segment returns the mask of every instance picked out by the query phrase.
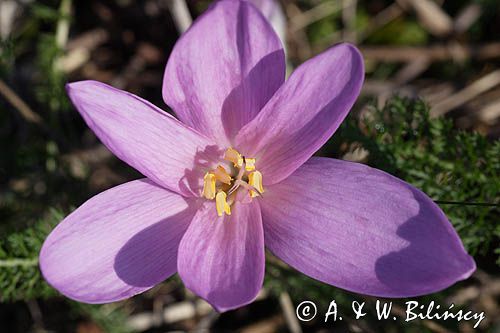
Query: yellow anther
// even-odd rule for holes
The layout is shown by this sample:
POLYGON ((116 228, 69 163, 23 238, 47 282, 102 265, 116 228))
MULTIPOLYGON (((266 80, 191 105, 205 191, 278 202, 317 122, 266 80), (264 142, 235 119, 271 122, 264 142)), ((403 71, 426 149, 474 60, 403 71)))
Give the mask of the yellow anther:
POLYGON ((230 184, 232 179, 230 175, 228 174, 223 166, 219 165, 214 171, 213 169, 213 173, 215 176, 216 180, 229 185, 230 184))
MULTIPOLYGON (((250 185, 256 189, 257 189, 260 194, 264 193, 264 191, 262 181, 262 174, 258 171, 253 171, 248 175, 249 185, 250 185)), ((252 190, 250 190, 250 195, 251 197, 255 197, 259 195, 259 194, 252 190)))
POLYGON ((245 158, 245 167, 246 171, 251 171, 255 170, 255 158, 245 158))
POLYGON ((203 191, 202 195, 207 199, 211 199, 210 200, 215 198, 215 188, 216 178, 214 174, 210 172, 207 172, 204 177, 204 182, 203 191))
POLYGON ((225 153, 224 155, 224 159, 233 163, 235 167, 236 167, 240 168, 243 164, 243 158, 239 152, 232 148, 228 148, 225 153))
POLYGON ((226 171, 227 166, 219 165, 214 169, 205 174, 204 179, 203 196, 208 199, 215 199, 216 209, 218 216, 231 215, 231 206, 234 201, 248 202, 254 197, 260 196, 264 191, 262 174, 256 170, 256 158, 246 158, 233 148, 228 148, 224 154, 224 159, 233 163, 234 169, 230 165, 230 172, 226 171), (245 194, 249 193, 250 197, 245 194))
POLYGON ((216 197, 216 208, 218 216, 223 216, 224 213, 228 215, 231 215, 231 210, 230 205, 227 203, 226 198, 227 200, 227 195, 226 193, 222 191, 218 191, 216 197))

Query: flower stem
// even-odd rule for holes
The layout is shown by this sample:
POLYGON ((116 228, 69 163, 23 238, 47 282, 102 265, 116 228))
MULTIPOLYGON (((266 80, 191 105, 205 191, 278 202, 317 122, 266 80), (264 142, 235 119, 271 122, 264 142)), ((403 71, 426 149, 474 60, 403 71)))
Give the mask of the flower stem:
POLYGON ((38 266, 38 258, 12 258, 10 259, 0 260, 0 268, 15 267, 19 266, 24 267, 38 266))

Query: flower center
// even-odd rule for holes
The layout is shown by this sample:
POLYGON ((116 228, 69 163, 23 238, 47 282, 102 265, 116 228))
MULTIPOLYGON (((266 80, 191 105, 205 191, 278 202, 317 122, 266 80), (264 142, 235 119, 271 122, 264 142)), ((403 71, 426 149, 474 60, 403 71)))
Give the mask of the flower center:
POLYGON ((224 154, 225 166, 221 163, 214 169, 208 172, 204 176, 204 183, 202 195, 207 199, 211 200, 215 200, 216 211, 220 217, 224 214, 231 215, 231 205, 236 201, 250 201, 255 197, 260 196, 264 191, 262 183, 262 174, 256 170, 256 162, 255 158, 247 158, 243 156, 236 150, 232 148, 228 148, 224 154))

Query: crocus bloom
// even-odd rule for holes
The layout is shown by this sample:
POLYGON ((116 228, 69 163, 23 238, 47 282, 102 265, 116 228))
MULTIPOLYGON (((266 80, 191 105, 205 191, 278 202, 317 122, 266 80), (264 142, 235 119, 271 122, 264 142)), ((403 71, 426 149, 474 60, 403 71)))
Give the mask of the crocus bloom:
POLYGON ((87 303, 113 302, 143 292, 178 272, 186 287, 205 299, 221 312, 252 302, 262 285, 265 262, 265 247, 292 267, 320 281, 358 293, 388 297, 408 297, 438 291, 471 274, 475 267, 474 261, 465 251, 456 233, 439 207, 421 191, 387 173, 359 164, 327 158, 311 157, 332 135, 346 116, 359 94, 364 74, 362 57, 356 48, 346 43, 335 46, 299 66, 285 83, 284 54, 279 39, 263 16, 250 3, 223 0, 210 7, 177 42, 166 67, 163 86, 163 99, 177 114, 178 120, 139 97, 95 81, 76 82, 67 86, 70 98, 92 130, 113 153, 146 176, 110 189, 91 198, 62 221, 47 238, 40 253, 40 266, 47 281, 67 297, 87 303))

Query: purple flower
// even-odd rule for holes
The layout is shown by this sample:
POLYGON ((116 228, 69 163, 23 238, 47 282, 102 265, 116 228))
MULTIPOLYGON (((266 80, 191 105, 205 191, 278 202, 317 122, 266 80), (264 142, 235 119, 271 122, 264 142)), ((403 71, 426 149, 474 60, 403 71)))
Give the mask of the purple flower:
POLYGON ((409 297, 438 291, 470 275, 475 269, 474 261, 465 251, 456 233, 439 207, 421 191, 388 174, 361 164, 326 158, 311 157, 332 135, 346 116, 360 92, 364 74, 362 57, 356 48, 348 44, 337 45, 301 65, 286 82, 284 54, 279 40, 269 24, 251 3, 236 1, 219 1, 206 11, 178 41, 166 66, 163 87, 163 99, 177 114, 179 121, 141 98, 98 82, 86 81, 68 84, 69 97, 92 130, 114 154, 147 177, 117 186, 93 197, 62 221, 46 239, 40 255, 40 266, 47 281, 67 297, 87 303, 103 303, 124 299, 147 290, 177 272, 186 286, 222 312, 252 302, 262 285, 265 262, 265 247, 292 267, 318 280, 358 293, 388 297, 409 297))

